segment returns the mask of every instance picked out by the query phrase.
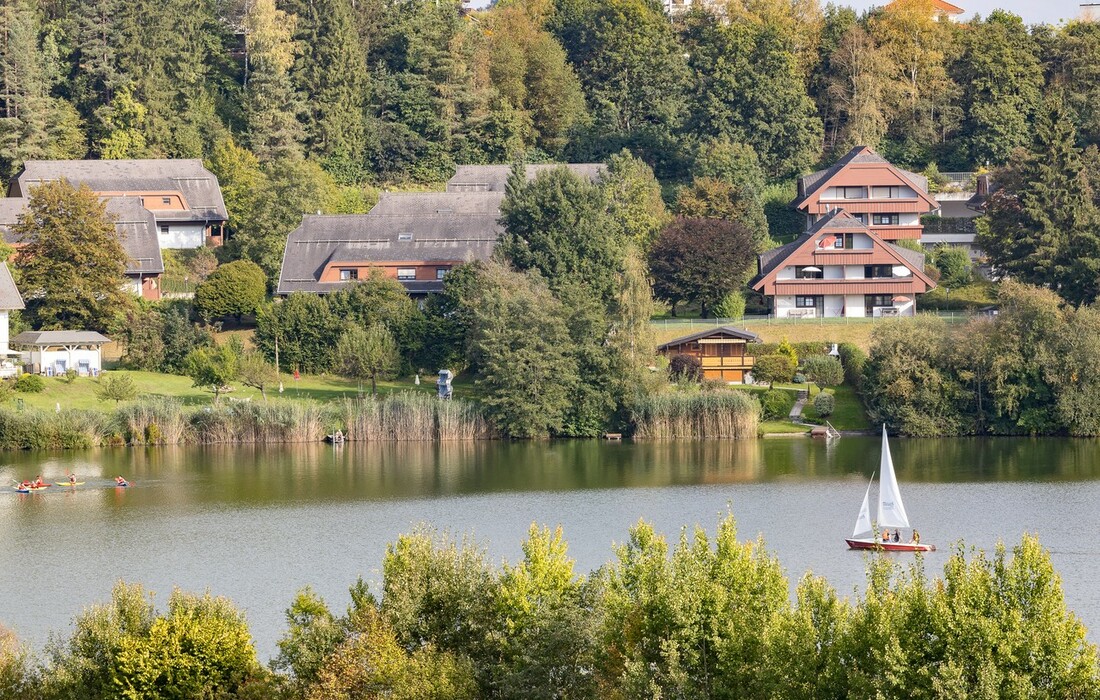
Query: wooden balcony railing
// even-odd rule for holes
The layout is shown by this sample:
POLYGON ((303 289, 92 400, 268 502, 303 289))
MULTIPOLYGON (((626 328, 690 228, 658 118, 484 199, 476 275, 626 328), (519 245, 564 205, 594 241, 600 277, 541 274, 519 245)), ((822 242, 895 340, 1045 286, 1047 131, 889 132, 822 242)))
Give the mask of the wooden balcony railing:
POLYGON ((705 356, 701 358, 700 357, 703 369, 745 369, 753 367, 755 363, 755 358, 751 356, 737 357, 705 356))

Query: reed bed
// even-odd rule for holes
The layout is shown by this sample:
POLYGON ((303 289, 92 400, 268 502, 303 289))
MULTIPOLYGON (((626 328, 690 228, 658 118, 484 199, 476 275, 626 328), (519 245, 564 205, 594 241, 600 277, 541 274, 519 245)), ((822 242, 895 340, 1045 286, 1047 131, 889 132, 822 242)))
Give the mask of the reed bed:
POLYGON ((443 401, 423 393, 403 392, 380 399, 345 400, 340 408, 340 423, 346 430, 348 439, 354 441, 425 441, 485 439, 494 436, 490 426, 476 405, 462 400, 443 401))
POLYGON ((114 413, 115 421, 119 425, 121 437, 130 444, 180 444, 190 441, 189 416, 180 400, 167 397, 157 397, 119 406, 114 413))
POLYGON ((274 401, 266 403, 237 403, 195 411, 190 417, 190 425, 195 442, 206 444, 318 442, 324 438, 324 417, 321 407, 311 402, 274 401))
POLYGON ((67 410, 56 412, 36 410, 20 411, 0 406, 0 449, 59 449, 131 444, 227 444, 317 442, 336 429, 343 429, 352 441, 405 441, 476 440, 496 436, 476 405, 462 400, 442 401, 429 395, 409 392, 382 398, 322 405, 314 402, 280 400, 261 403, 231 403, 190 409, 174 398, 152 398, 121 405, 113 411, 67 410))
POLYGON ((757 437, 761 409, 758 401, 748 393, 737 391, 716 391, 712 392, 678 392, 658 394, 641 398, 634 408, 635 437, 641 439, 705 439, 710 438, 743 439, 757 437))

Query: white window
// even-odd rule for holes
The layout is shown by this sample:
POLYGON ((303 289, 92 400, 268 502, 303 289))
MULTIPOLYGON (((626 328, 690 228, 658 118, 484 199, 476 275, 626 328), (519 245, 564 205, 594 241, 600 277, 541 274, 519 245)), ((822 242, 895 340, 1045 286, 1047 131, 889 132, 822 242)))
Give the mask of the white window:
POLYGON ((444 279, 445 275, 449 272, 450 268, 442 267, 444 268, 436 268, 436 280, 440 280, 444 279))
POLYGON ((398 280, 416 280, 416 272, 415 268, 398 268, 397 272, 397 276, 398 280))
POLYGON ((867 195, 866 187, 860 186, 837 186, 837 195, 842 199, 865 199, 867 195))
POLYGON ((813 296, 802 296, 800 295, 795 297, 795 304, 797 308, 816 308, 817 304, 817 300, 821 297, 815 295, 813 296))
POLYGON ((872 219, 873 225, 880 226, 895 226, 899 225, 900 219, 900 215, 896 213, 891 214, 873 214, 872 219))
POLYGON ((896 199, 901 197, 901 186, 874 186, 872 189, 872 197, 876 199, 896 199))
POLYGON ((351 268, 353 269, 340 269, 340 280, 343 281, 358 280, 358 269, 351 268))

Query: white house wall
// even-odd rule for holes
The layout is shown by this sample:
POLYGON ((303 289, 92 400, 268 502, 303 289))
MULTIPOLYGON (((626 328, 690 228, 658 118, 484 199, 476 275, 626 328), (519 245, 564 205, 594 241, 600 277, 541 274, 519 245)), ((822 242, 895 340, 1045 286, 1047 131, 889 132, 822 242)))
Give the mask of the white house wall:
POLYGON ((161 249, 191 249, 200 248, 205 245, 206 233, 206 228, 202 223, 194 224, 166 223, 158 222, 158 238, 161 249), (162 230, 166 225, 168 229, 167 234, 162 230))
POLYGON ((865 299, 863 295, 846 295, 844 298, 846 316, 853 318, 862 318, 866 316, 865 311, 865 299))

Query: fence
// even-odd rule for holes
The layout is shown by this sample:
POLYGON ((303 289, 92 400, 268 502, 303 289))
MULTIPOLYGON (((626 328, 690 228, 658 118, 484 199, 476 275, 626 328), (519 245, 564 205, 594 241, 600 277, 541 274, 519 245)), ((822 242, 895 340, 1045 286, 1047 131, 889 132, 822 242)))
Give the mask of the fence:
MULTIPOLYGON (((899 317, 825 317, 803 318, 777 318, 770 315, 748 315, 741 318, 711 319, 681 319, 677 318, 665 319, 655 319, 651 323, 654 328, 660 330, 674 329, 678 328, 683 330, 685 334, 723 326, 735 326, 749 328, 760 325, 793 326, 813 324, 822 325, 848 325, 871 324, 894 320, 899 317)), ((918 315, 937 316, 949 323, 965 322, 975 315, 973 311, 957 310, 923 311, 918 315)))

